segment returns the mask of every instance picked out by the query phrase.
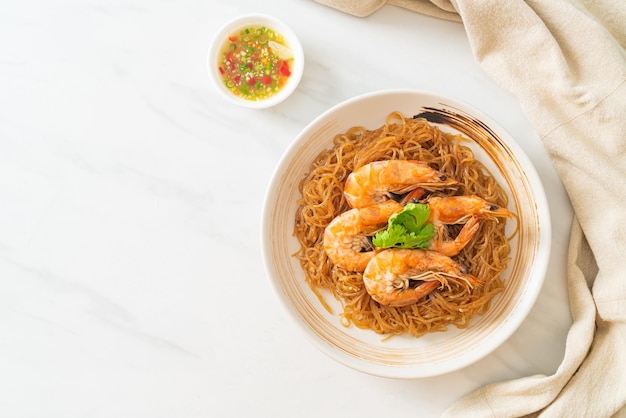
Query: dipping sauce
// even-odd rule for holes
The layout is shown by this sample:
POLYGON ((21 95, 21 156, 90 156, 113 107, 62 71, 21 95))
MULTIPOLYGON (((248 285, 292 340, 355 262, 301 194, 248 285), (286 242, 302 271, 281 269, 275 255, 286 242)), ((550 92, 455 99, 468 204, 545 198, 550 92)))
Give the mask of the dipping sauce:
POLYGON ((249 26, 229 36, 221 49, 218 63, 218 70, 225 85, 234 95, 251 101, 264 100, 278 93, 286 84, 292 72, 293 64, 293 54, 282 35, 265 26, 249 26))

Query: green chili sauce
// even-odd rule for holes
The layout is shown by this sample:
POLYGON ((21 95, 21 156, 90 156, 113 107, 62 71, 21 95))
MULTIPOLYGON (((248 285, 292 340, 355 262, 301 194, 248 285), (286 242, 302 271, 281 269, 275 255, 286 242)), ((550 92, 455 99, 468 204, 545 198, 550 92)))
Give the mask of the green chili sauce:
POLYGON ((235 96, 254 101, 267 99, 280 91, 286 84, 292 72, 293 64, 293 58, 283 36, 270 28, 251 26, 230 35, 222 47, 218 64, 218 70, 225 85, 235 96))

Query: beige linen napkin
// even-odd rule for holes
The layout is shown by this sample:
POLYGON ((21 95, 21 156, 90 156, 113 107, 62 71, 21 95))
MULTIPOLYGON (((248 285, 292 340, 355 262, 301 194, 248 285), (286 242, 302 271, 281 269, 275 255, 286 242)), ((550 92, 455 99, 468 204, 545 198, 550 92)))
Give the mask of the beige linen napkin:
POLYGON ((475 58, 495 81, 515 95, 537 131, 568 193, 575 212, 568 257, 568 286, 573 323, 568 333, 563 361, 556 372, 551 376, 538 375, 487 385, 460 399, 445 412, 445 416, 513 417, 518 416, 572 417, 595 417, 626 416, 626 53, 626 1, 524 0, 352 0, 315 0, 358 16, 366 16, 387 3, 441 18, 463 21, 475 58))

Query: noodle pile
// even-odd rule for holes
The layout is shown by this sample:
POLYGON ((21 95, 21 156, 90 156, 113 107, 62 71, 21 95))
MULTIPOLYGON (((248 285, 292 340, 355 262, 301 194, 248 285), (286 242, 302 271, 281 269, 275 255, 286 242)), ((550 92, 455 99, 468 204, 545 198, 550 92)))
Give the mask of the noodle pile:
MULTIPOLYGON (((499 274, 506 268, 510 248, 504 232, 505 222, 496 220, 484 220, 472 242, 453 259, 467 268, 468 272, 482 279, 483 286, 472 288, 450 282, 446 288, 437 290, 413 305, 398 308, 380 305, 372 299, 365 289, 361 273, 345 270, 334 265, 328 258, 323 248, 324 229, 338 215, 350 209, 343 195, 344 181, 353 170, 374 161, 392 159, 423 160, 432 167, 460 182, 458 186, 432 192, 436 196, 475 195, 504 207, 508 206, 506 194, 482 164, 474 159, 472 151, 461 143, 465 140, 462 136, 444 133, 424 119, 410 119, 397 112, 389 114, 384 125, 372 131, 359 127, 350 128, 346 133, 335 136, 333 148, 319 154, 299 186, 302 197, 298 203, 294 232, 300 244, 300 250, 295 254, 304 270, 307 283, 330 312, 320 290, 327 289, 342 303, 341 323, 345 326, 355 325, 360 328, 371 329, 380 334, 395 335, 408 333, 416 337, 435 331, 445 331, 450 323, 461 329, 469 325, 470 317, 486 311, 493 296, 505 289, 499 274)), ((462 226, 450 225, 446 227, 449 239, 454 238, 462 226)))

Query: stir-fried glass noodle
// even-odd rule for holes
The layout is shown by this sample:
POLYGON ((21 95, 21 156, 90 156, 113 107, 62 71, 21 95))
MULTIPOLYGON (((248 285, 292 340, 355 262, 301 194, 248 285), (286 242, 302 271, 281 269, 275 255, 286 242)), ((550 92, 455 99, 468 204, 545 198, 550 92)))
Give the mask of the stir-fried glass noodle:
MULTIPOLYGON (((322 289, 330 291, 341 303, 344 311, 340 314, 342 325, 374 330, 378 334, 395 335, 408 333, 416 337, 435 331, 445 331, 450 324, 460 328, 468 326, 472 315, 485 313, 493 296, 505 289, 500 275, 509 260, 509 239, 505 234, 505 219, 501 217, 481 218, 477 231, 466 246, 451 257, 469 276, 479 278, 480 286, 469 286, 467 280, 443 280, 434 290, 428 289, 425 296, 405 306, 384 305, 376 301, 368 292, 364 283, 363 272, 337 266, 329 257, 324 248, 325 229, 337 216, 351 209, 344 195, 344 189, 348 176, 356 169, 377 161, 394 160, 415 160, 426 163, 443 175, 441 179, 454 179, 436 187, 421 186, 426 190, 423 198, 474 195, 503 208, 507 206, 507 195, 486 168, 474 158, 472 151, 462 143, 467 140, 461 136, 445 133, 424 119, 405 118, 401 113, 389 113, 384 126, 371 131, 358 126, 334 137, 334 147, 319 154, 299 186, 302 195, 296 215, 295 233, 301 248, 296 254, 304 270, 307 282, 327 309, 332 311, 322 296, 322 289)), ((464 225, 442 225, 438 230, 438 240, 454 240, 464 225)), ((401 198, 394 193, 392 197, 401 198)))

